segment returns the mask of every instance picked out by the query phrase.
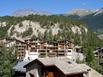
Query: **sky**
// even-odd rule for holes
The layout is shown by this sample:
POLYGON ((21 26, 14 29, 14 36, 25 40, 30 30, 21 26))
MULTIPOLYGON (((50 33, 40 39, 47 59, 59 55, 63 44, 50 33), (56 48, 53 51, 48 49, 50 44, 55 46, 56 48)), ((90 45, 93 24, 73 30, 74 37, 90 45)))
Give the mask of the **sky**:
POLYGON ((85 9, 94 10, 99 9, 103 7, 103 0, 1 0, 0 3, 0 16, 9 15, 11 15, 14 11, 22 9, 29 9, 29 8, 34 10, 37 11, 44 11, 56 14, 61 14, 66 13, 73 9, 79 8, 81 9, 85 9))

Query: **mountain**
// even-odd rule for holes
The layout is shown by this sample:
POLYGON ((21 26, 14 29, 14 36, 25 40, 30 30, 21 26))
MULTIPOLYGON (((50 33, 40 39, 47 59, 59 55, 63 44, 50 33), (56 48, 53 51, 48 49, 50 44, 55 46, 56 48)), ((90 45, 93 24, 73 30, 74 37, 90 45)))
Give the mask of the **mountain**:
POLYGON ((99 34, 103 33, 103 8, 100 9, 93 13, 89 15, 88 15, 81 19, 82 20, 87 23, 88 26, 95 32, 99 34))
POLYGON ((95 14, 94 15, 94 16, 103 14, 103 8, 96 10, 95 14))
MULTIPOLYGON (((81 15, 81 10, 80 11, 78 10, 79 12, 76 13, 75 15, 68 15, 70 17, 75 19, 78 19, 84 21, 88 26, 90 29, 99 34, 103 33, 103 8, 99 9, 95 11, 92 11, 93 12, 87 13, 86 14, 84 13, 86 11, 84 10, 83 14, 85 15, 81 17, 80 15, 81 15)), ((82 11, 83 11, 83 10, 82 11)), ((74 14, 74 13, 73 13, 74 14)))
POLYGON ((72 10, 68 13, 65 14, 70 15, 76 15, 82 17, 86 16, 87 15, 92 14, 94 11, 82 9, 74 9, 72 10))
POLYGON ((51 15, 51 13, 43 11, 35 11, 32 9, 21 9, 19 10, 15 10, 17 11, 13 12, 11 16, 27 16, 33 14, 34 15, 38 14, 39 15, 51 15))

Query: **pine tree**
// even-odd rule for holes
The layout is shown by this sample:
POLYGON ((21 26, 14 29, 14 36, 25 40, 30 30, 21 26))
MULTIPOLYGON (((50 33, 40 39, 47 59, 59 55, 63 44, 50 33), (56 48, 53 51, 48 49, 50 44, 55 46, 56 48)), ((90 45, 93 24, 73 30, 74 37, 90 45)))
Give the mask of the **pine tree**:
POLYGON ((15 48, 7 48, 3 45, 1 45, 0 48, 0 77, 11 77, 12 75, 11 71, 12 69, 13 64, 16 60, 16 53, 14 54, 12 53, 14 49, 15 48))

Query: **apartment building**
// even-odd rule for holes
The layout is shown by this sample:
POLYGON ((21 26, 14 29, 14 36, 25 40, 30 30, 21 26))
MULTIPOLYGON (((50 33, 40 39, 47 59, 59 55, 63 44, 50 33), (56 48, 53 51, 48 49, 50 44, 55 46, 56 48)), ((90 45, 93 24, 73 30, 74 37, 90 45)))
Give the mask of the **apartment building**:
POLYGON ((19 52, 18 59, 22 59, 26 56, 25 55, 27 49, 31 54, 31 52, 34 53, 38 53, 38 57, 49 57, 64 56, 68 56, 66 55, 70 56, 66 53, 70 52, 69 53, 73 51, 74 47, 74 44, 70 41, 66 40, 52 41, 42 41, 30 39, 24 39, 24 41, 16 40, 16 46, 19 52))

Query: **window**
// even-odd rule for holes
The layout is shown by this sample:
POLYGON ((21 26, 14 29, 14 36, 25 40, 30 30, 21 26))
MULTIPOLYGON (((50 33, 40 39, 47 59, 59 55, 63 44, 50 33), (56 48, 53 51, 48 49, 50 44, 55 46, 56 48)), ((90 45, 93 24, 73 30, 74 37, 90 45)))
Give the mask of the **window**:
POLYGON ((71 50, 68 50, 68 52, 71 52, 71 50))

